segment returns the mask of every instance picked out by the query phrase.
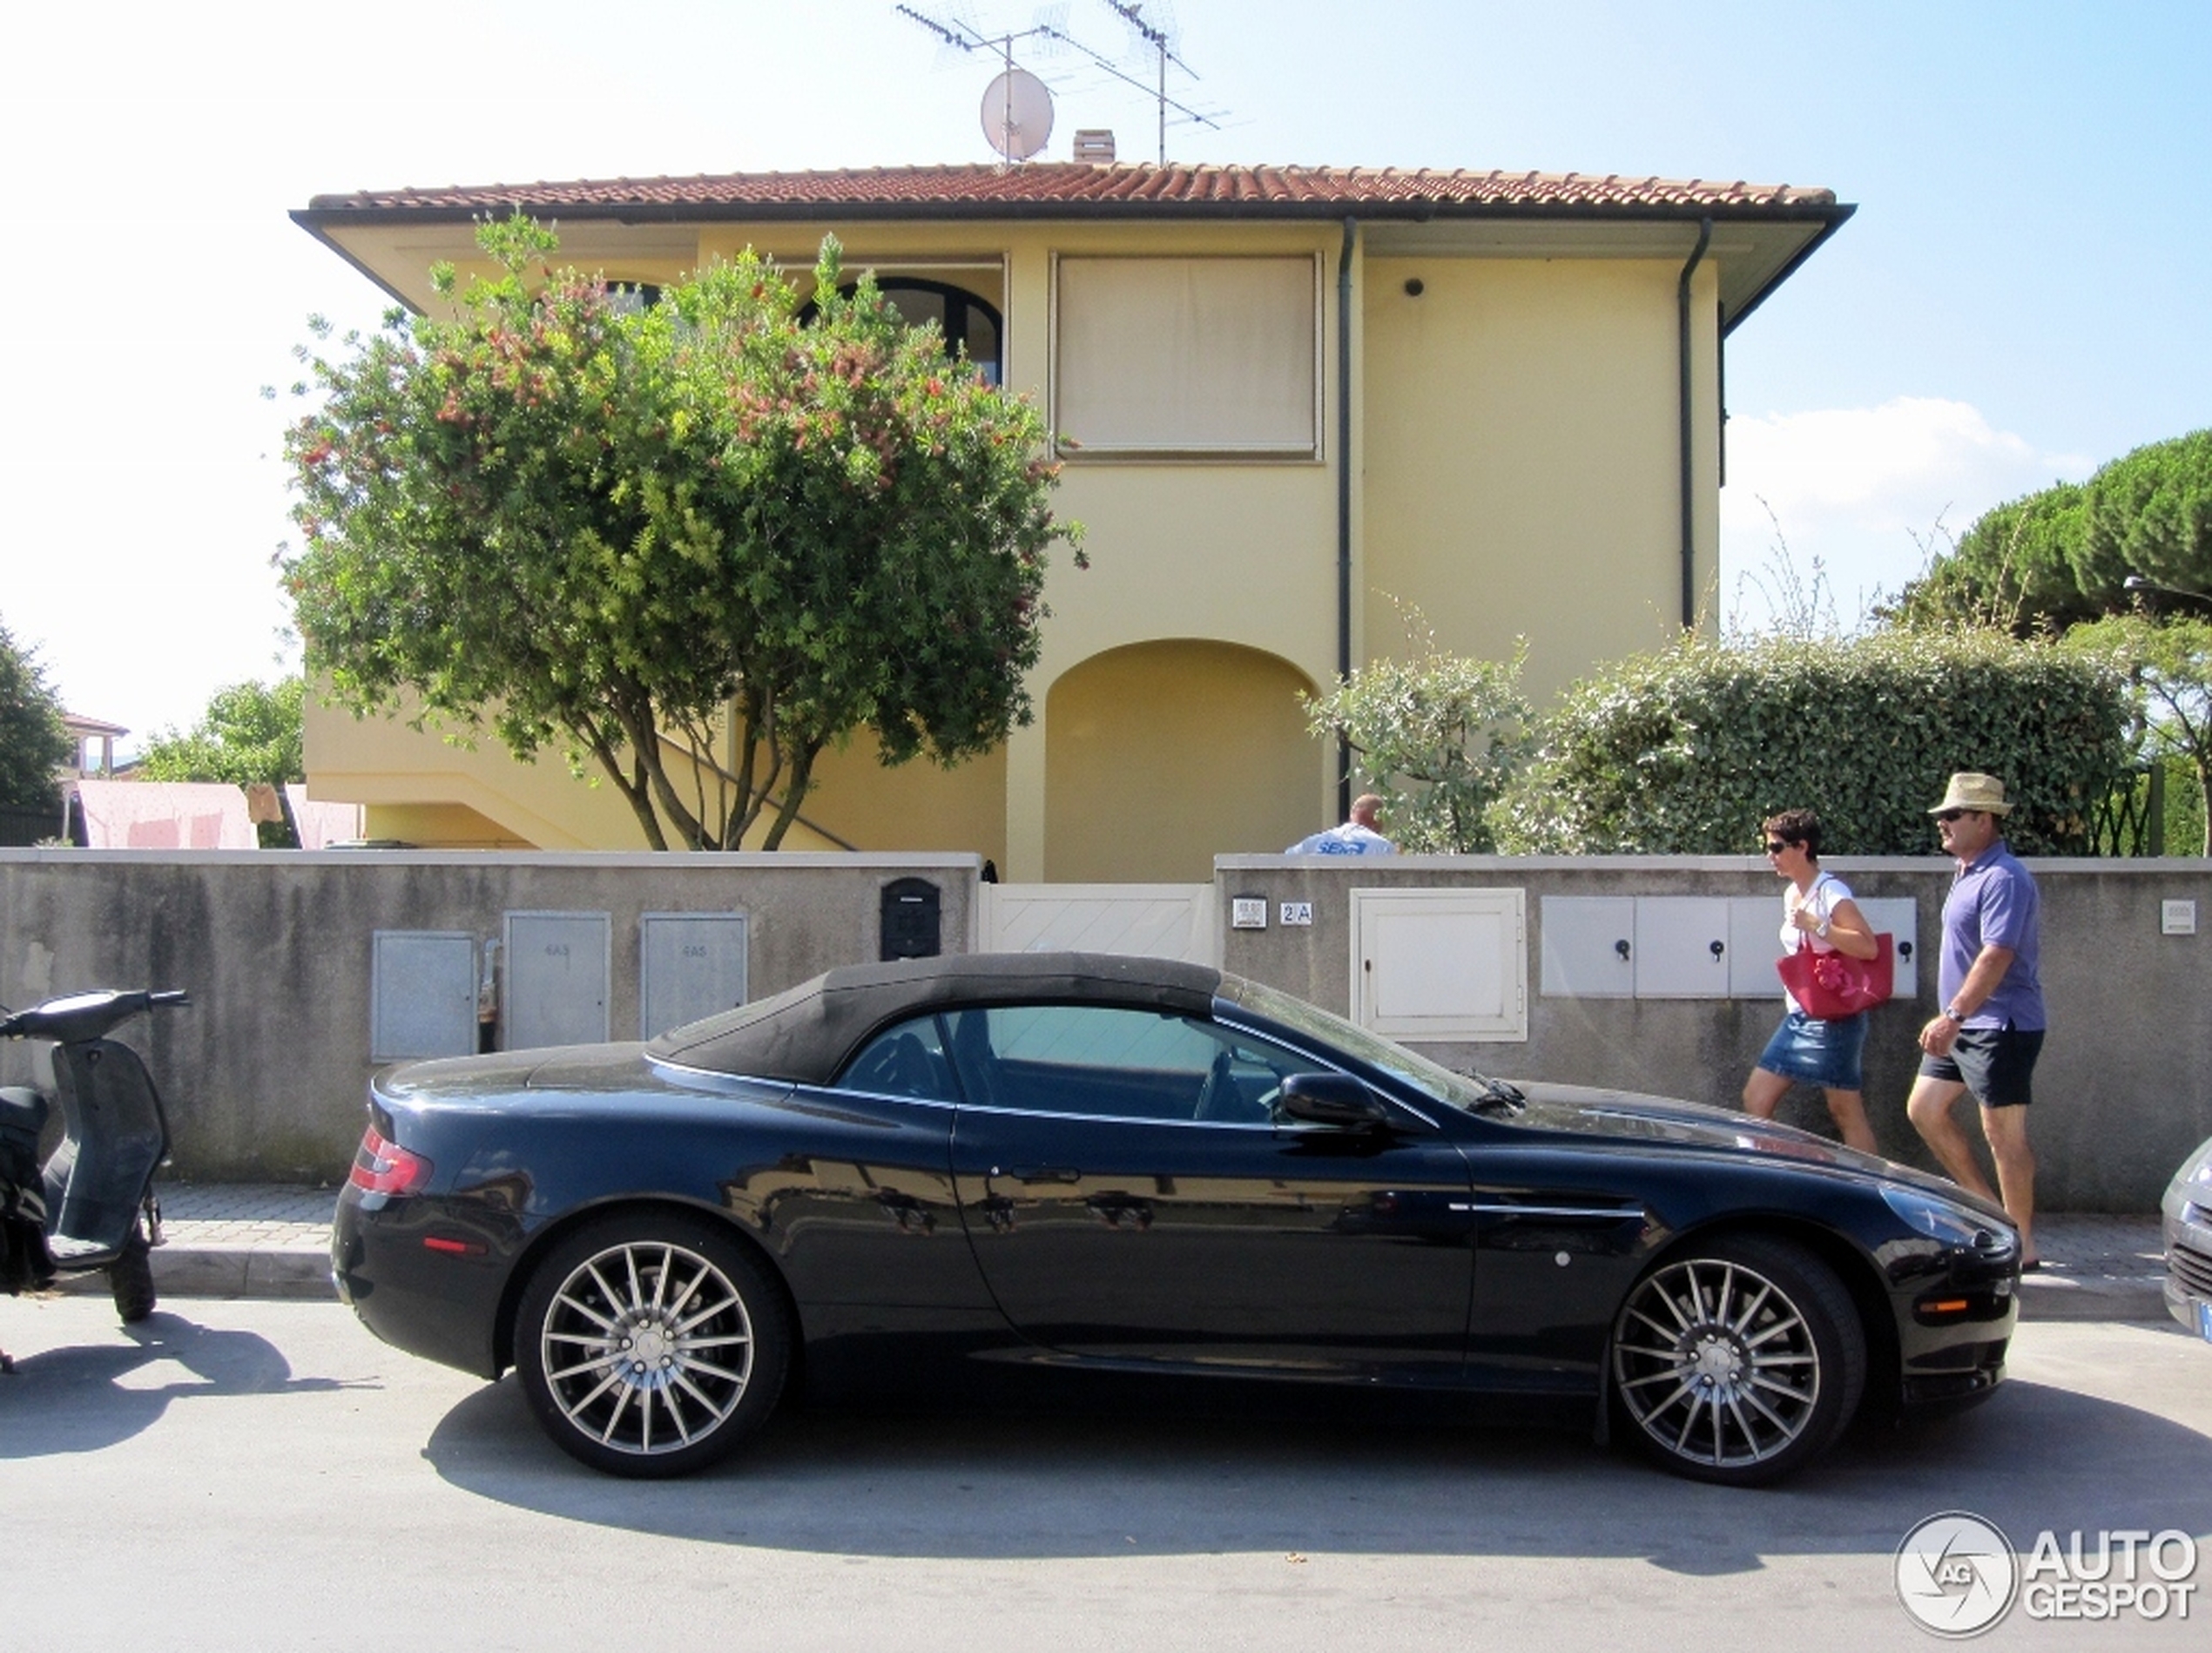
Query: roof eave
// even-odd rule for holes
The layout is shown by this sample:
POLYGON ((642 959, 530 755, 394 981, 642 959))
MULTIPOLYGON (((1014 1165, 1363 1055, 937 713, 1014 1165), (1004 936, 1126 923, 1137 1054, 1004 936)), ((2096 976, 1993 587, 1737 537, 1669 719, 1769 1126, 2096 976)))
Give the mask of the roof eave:
POLYGON ((335 226, 469 222, 496 213, 518 209, 550 218, 625 223, 801 221, 841 219, 868 221, 1135 219, 1155 219, 1426 221, 1440 219, 1537 219, 1627 222, 1712 219, 1822 223, 1831 230, 1857 210, 1851 205, 1831 202, 1640 203, 1621 206, 1581 203, 1381 202, 1371 200, 1055 200, 926 199, 890 201, 660 202, 564 203, 530 199, 521 192, 509 200, 461 204, 347 206, 326 197, 291 213, 292 219, 323 240, 322 228, 335 226))

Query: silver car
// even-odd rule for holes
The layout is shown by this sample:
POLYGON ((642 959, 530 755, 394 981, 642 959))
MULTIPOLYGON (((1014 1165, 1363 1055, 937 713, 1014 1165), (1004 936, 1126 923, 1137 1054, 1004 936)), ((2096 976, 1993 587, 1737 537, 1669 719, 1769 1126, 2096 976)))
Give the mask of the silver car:
POLYGON ((2186 1327, 2212 1342, 2212 1139, 2208 1139, 2183 1163, 2165 1191, 2161 1203, 2168 1275, 2163 1292, 2169 1312, 2186 1327))

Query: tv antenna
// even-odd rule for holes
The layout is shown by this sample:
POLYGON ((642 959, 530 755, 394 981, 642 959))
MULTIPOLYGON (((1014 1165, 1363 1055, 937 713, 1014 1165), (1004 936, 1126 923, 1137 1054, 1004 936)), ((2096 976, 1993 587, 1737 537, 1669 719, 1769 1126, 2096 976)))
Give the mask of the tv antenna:
MULTIPOLYGON (((1197 76, 1171 49, 1167 25, 1148 22, 1143 16, 1143 5, 1126 0, 1103 0, 1106 4, 1123 19, 1137 39, 1154 52, 1157 69, 1156 100, 1158 115, 1159 164, 1166 165, 1165 140, 1167 111, 1170 103, 1167 94, 1167 71, 1170 62, 1196 81, 1197 76)), ((1207 120, 1204 124, 1217 126, 1216 123, 1207 120)), ((1205 119, 1194 114, 1193 118, 1205 119)))
POLYGON ((1049 50, 1064 45, 1087 59, 1096 69, 1155 98, 1158 111, 1158 162, 1166 165, 1166 127, 1170 109, 1181 118, 1219 131, 1216 118, 1167 95, 1167 71, 1170 64, 1195 80, 1197 77, 1171 48, 1168 26, 1144 18, 1143 3, 1104 0, 1132 29, 1154 61, 1155 84, 1140 80, 1052 22, 1041 21, 1026 30, 988 36, 956 14, 948 20, 926 14, 902 2, 893 9, 937 37, 946 46, 963 52, 995 51, 1004 66, 984 96, 982 117, 985 135, 1008 162, 1025 160, 1042 151, 1052 125, 1051 94, 1042 79, 1014 64, 1014 45, 1024 40, 1038 40, 1049 50))

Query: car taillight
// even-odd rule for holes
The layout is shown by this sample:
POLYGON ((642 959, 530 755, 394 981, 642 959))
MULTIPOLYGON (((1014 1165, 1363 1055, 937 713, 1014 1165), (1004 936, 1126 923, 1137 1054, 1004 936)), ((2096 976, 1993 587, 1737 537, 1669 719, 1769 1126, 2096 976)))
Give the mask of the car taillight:
POLYGON ((414 1191, 428 1180, 433 1168, 430 1160, 390 1142, 373 1126, 367 1130, 347 1177, 351 1184, 368 1192, 387 1195, 401 1195, 414 1191))

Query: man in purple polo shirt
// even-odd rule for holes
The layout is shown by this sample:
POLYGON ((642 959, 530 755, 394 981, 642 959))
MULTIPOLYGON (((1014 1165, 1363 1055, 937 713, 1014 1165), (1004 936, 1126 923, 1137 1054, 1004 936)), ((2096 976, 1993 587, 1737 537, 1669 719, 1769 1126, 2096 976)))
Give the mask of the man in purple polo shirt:
POLYGON ((2047 1025, 2039 976, 2039 895, 2033 879, 2001 840, 2001 820, 2011 812, 2001 781, 1985 773, 1953 773, 1944 800, 1932 809, 1945 850, 1957 859, 1958 871, 1944 907, 1939 984, 1943 1010, 1919 1032, 1923 1058, 1906 1106, 1910 1119, 1954 1182, 1986 1198, 1999 1198, 1981 1174, 1966 1136, 1952 1114, 1961 1091, 1971 1091, 1980 1105, 1981 1127, 1994 1162, 2002 1205, 2020 1231, 2024 1269, 2040 1266, 2033 1235, 2034 1161, 2026 1127, 2032 1076, 2047 1025))

